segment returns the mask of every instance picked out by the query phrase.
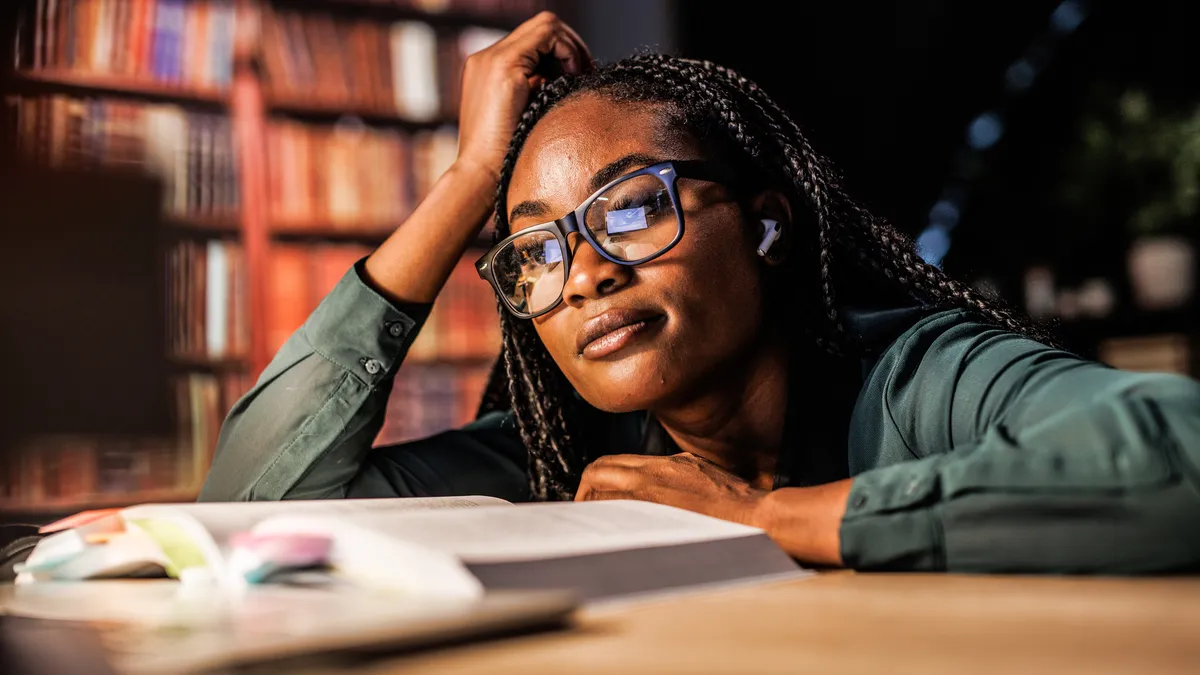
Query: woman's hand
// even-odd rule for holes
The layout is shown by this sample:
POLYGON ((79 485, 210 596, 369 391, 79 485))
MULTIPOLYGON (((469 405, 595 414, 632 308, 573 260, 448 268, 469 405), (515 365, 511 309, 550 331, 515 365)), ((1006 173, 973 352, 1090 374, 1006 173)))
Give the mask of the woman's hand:
POLYGON ((562 73, 576 75, 593 67, 590 52, 577 33, 550 12, 542 12, 523 23, 495 44, 468 57, 463 71, 458 161, 476 170, 482 169, 497 180, 508 145, 533 88, 546 78, 562 73))
POLYGON ((576 501, 611 499, 634 499, 671 505, 722 519, 759 527, 760 506, 768 491, 758 489, 712 462, 687 452, 669 456, 611 455, 598 458, 585 469, 575 497, 576 501))
POLYGON ((585 468, 575 500, 634 499, 660 503, 763 529, 789 554, 808 563, 841 566, 840 529, 852 483, 852 478, 812 487, 784 488, 772 491, 758 489, 713 463, 687 452, 669 456, 615 455, 601 457, 585 468))

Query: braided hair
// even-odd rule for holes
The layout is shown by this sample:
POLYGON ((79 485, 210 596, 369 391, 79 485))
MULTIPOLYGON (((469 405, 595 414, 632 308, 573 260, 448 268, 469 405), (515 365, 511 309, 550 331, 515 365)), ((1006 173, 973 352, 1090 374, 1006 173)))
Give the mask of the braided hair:
MULTIPOLYGON (((791 229, 792 249, 784 265, 772 268, 768 293, 791 306, 790 338, 808 347, 849 359, 873 349, 844 324, 839 308, 850 302, 901 303, 972 310, 982 321, 1053 345, 1053 338, 1020 316, 921 260, 912 241, 847 195, 829 161, 815 151, 796 123, 752 81, 729 69, 708 62, 645 53, 572 77, 564 76, 543 84, 533 93, 515 131, 503 164, 495 202, 495 240, 509 235, 506 197, 517 156, 535 125, 551 109, 574 96, 589 92, 620 103, 653 104, 667 117, 667 127, 701 143, 709 155, 734 169, 740 183, 780 190, 799 213, 791 229)), ((516 318, 501 308, 503 347, 479 410, 511 408, 527 453, 531 495, 540 500, 571 500, 584 467, 598 454, 582 431, 588 415, 596 411, 579 398, 538 337, 530 320, 516 318)))

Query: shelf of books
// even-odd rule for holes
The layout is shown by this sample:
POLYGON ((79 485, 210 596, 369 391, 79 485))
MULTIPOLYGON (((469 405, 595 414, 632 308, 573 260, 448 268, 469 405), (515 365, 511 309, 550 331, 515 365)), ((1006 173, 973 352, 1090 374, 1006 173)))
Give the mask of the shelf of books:
POLYGON ((103 92, 142 98, 178 99, 183 102, 222 104, 232 76, 235 8, 232 0, 25 0, 29 8, 18 16, 19 26, 15 44, 16 70, 12 82, 37 90, 64 90, 78 92, 103 92))
MULTIPOLYGON (((323 11, 330 3, 277 2, 262 17, 263 92, 269 116, 265 126, 267 214, 273 241, 267 295, 268 350, 277 350, 353 265, 401 223, 456 157, 459 76, 464 58, 505 35, 500 29, 462 24, 449 25, 349 11, 323 11)), ((495 297, 474 272, 473 261, 481 252, 469 251, 452 275, 396 377, 385 420, 375 443, 390 444, 425 436, 466 423, 473 419, 500 342, 495 297)), ((402 12, 422 4, 425 11, 475 11, 481 17, 511 16, 516 3, 391 3, 402 12)), ((347 3, 339 9, 388 3, 347 3)))
MULTIPOLYGON (((13 66, 4 76, 5 107, 15 146, 27 158, 50 165, 146 172, 164 185, 169 360, 172 366, 177 429, 172 438, 122 439, 64 436, 29 439, 0 481, 0 512, 47 514, 149 501, 193 500, 203 484, 224 415, 251 385, 264 358, 279 348, 337 282, 405 219, 456 155, 459 76, 465 56, 490 44, 545 4, 537 0, 355 0, 20 0, 13 66), (233 103, 248 76, 262 105, 233 103), (261 129, 261 156, 249 154, 245 129, 261 129)), ((455 271, 397 376, 379 444, 402 442, 458 426, 472 419, 500 343, 495 298, 470 265, 481 251, 471 250, 455 271)))
POLYGON ((231 121, 226 108, 233 67, 234 3, 223 0, 38 0, 26 3, 19 17, 14 67, 5 79, 6 104, 15 134, 15 147, 26 159, 50 166, 145 172, 163 184, 162 220, 165 225, 168 357, 176 370, 167 389, 174 398, 176 432, 169 437, 131 438, 52 436, 25 439, 0 486, 0 511, 49 513, 143 501, 194 500, 211 458, 221 417, 250 383, 245 361, 248 325, 243 295, 245 263, 239 249, 241 186, 231 121))

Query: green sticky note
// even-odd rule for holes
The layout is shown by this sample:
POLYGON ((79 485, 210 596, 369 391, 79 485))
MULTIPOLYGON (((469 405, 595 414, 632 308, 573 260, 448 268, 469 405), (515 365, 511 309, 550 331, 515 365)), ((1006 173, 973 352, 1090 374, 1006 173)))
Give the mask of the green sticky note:
POLYGON ((178 523, 164 519, 135 519, 128 522, 143 531, 157 543, 167 561, 165 568, 168 575, 173 578, 178 578, 182 570, 193 567, 206 567, 207 563, 204 554, 188 534, 178 523))

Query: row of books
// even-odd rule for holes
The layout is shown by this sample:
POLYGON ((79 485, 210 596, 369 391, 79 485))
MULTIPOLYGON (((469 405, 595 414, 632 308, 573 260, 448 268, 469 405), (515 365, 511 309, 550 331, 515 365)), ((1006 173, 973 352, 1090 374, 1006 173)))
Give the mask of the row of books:
POLYGON ((482 363, 471 366, 457 366, 442 364, 427 364, 411 361, 402 365, 396 376, 388 403, 384 422, 375 440, 375 446, 386 446, 424 438, 449 429, 459 428, 475 418, 491 369, 490 365, 482 363))
POLYGON ((267 296, 265 321, 268 347, 272 354, 278 351, 292 334, 304 323, 323 297, 329 293, 358 260, 370 253, 371 249, 363 246, 348 244, 315 244, 277 243, 271 247, 267 283, 267 296))
MULTIPOLYGON (((500 333, 496 299, 490 287, 477 276, 469 254, 458 264, 438 297, 426 322, 408 352, 407 362, 465 362, 487 360, 499 353, 500 333)), ((313 245, 278 243, 272 247, 268 285, 267 330, 269 347, 273 353, 300 327, 321 301, 353 267, 357 261, 370 254, 371 249, 363 246, 344 244, 321 244, 313 245)))
POLYGON ((378 129, 355 124, 309 125, 281 119, 267 126, 268 210, 274 228, 292 232, 313 229, 385 234, 395 229, 452 163, 457 155, 457 134, 452 126, 410 134, 392 129, 378 129))
POLYGON ((15 121, 18 149, 31 160, 53 166, 90 166, 147 171, 163 181, 166 212, 178 216, 227 217, 237 214, 240 202, 237 163, 234 153, 232 128, 228 117, 216 114, 188 111, 174 105, 145 103, 105 98, 78 98, 57 95, 34 97, 14 97, 8 100, 11 116, 15 121))
POLYGON ((196 373, 177 377, 171 386, 178 421, 175 437, 122 438, 70 435, 49 435, 26 439, 9 455, 15 459, 0 468, 0 505, 7 508, 34 507, 41 505, 102 503, 144 494, 194 494, 200 487, 211 463, 220 426, 226 413, 251 384, 246 375, 196 373))
POLYGON ((388 24, 321 13, 278 11, 265 17, 263 24, 267 92, 270 99, 288 101, 312 101, 328 107, 399 115, 414 121, 427 121, 456 115, 460 74, 465 57, 496 42, 506 34, 502 30, 474 27, 439 33, 430 24, 419 21, 400 21, 388 24))
POLYGON ((24 15, 25 23, 18 35, 17 66, 34 70, 44 68, 87 72, 174 85, 220 89, 228 86, 232 76, 235 11, 233 0, 36 0, 32 16, 24 15))
POLYGON ((522 19, 532 15, 546 7, 546 0, 355 0, 360 4, 374 5, 415 10, 432 14, 451 12, 473 16, 491 16, 522 19))
POLYGON ((168 303, 168 339, 172 355, 190 360, 213 360, 244 357, 249 353, 249 333, 246 284, 246 263, 243 248, 239 242, 213 239, 206 241, 185 240, 174 243, 168 251, 166 284, 168 303))
POLYGON ((476 254, 469 252, 457 264, 435 302, 428 318, 408 351, 406 362, 424 362, 447 361, 472 362, 489 361, 500 352, 501 336, 496 295, 488 283, 480 279, 474 266, 476 254))

